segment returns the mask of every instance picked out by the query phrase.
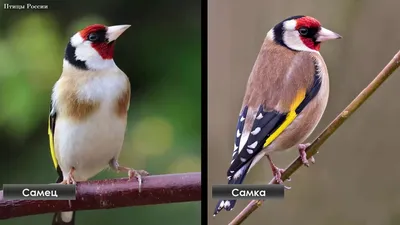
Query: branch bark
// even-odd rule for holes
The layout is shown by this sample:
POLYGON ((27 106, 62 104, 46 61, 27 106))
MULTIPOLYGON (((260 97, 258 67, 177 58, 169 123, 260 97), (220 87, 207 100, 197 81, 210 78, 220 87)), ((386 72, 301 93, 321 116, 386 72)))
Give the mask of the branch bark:
MULTIPOLYGON (((372 95, 375 91, 400 65, 400 50, 380 73, 376 77, 345 109, 333 120, 330 124, 311 144, 306 150, 307 154, 307 158, 309 158, 317 153, 319 148, 357 109, 372 95)), ((263 200, 252 200, 228 225, 237 225, 242 223, 246 218, 263 204, 263 200)), ((302 166, 301 158, 299 157, 291 163, 285 170, 281 178, 284 182, 286 180, 295 172, 302 166)), ((272 179, 268 184, 275 184, 277 183, 275 179, 272 179)))
POLYGON ((201 201, 201 172, 193 173, 175 174, 148 176, 143 178, 143 181, 141 193, 138 192, 138 185, 137 181, 130 181, 126 178, 119 179, 99 180, 77 183, 77 195, 76 200, 71 201, 71 206, 69 206, 69 201, 63 200, 4 200, 2 191, 0 191, 0 219, 6 219, 16 217, 62 211, 70 211, 114 208, 131 206, 146 205, 162 204, 180 202, 197 201, 201 201))

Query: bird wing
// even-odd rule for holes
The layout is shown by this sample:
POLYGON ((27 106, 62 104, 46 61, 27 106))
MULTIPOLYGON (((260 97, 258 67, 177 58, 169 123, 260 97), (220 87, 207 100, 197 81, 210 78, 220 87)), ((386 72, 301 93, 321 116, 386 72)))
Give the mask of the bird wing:
MULTIPOLYGON (((255 156, 274 141, 294 120, 319 92, 321 85, 320 69, 314 57, 307 53, 300 52, 293 56, 289 62, 290 68, 286 68, 271 70, 267 68, 271 65, 277 65, 274 59, 279 59, 279 55, 263 59, 270 63, 258 65, 257 61, 250 76, 245 98, 243 104, 241 113, 238 120, 233 154, 231 164, 227 172, 228 180, 246 165, 246 172, 255 156), (274 71, 277 73, 271 74, 260 74, 264 71, 274 71)), ((243 179, 242 175, 236 178, 243 179)))
POLYGON ((54 144, 54 135, 57 113, 53 103, 53 101, 51 101, 50 105, 50 109, 48 125, 48 130, 49 140, 51 155, 53 162, 55 168, 57 168, 58 164, 55 153, 54 144))
POLYGON ((50 110, 48 124, 48 131, 49 139, 50 151, 52 159, 55 169, 56 169, 59 176, 56 182, 61 182, 63 178, 63 176, 56 157, 54 145, 54 136, 56 121, 57 117, 57 113, 55 105, 53 101, 51 99, 50 106, 50 110))

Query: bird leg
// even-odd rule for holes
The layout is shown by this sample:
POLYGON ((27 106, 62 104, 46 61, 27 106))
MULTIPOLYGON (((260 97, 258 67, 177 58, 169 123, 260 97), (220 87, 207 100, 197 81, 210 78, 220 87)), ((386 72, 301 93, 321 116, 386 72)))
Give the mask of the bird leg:
POLYGON ((75 170, 75 169, 73 166, 68 173, 68 176, 60 183, 63 184, 76 184, 76 182, 74 178, 73 177, 73 173, 75 170))
MULTIPOLYGON (((305 166, 309 167, 310 164, 309 163, 307 159, 307 155, 305 150, 312 144, 308 143, 305 143, 307 144, 299 144, 298 148, 302 162, 305 166)), ((315 160, 313 156, 312 157, 311 155, 310 160, 314 165, 315 161, 315 160)))
POLYGON ((141 192, 142 180, 142 176, 148 176, 149 174, 147 171, 143 170, 137 170, 119 165, 118 161, 116 159, 112 159, 109 164, 111 168, 117 172, 122 172, 120 171, 128 172, 129 180, 130 180, 134 177, 138 180, 139 186, 139 193, 141 192))
MULTIPOLYGON (((76 184, 76 182, 74 178, 73 177, 73 173, 75 170, 75 169, 73 166, 68 173, 68 176, 60 183, 63 184, 76 184)), ((71 200, 68 200, 69 206, 72 207, 72 205, 71 200)))
MULTIPOLYGON (((286 170, 277 167, 272 161, 272 160, 269 155, 266 155, 268 159, 271 169, 275 179, 276 180, 278 184, 283 184, 283 182, 281 178, 282 173, 286 170)), ((285 189, 290 189, 290 187, 289 186, 285 186, 284 185, 285 189)), ((290 178, 287 179, 290 180, 290 178)))

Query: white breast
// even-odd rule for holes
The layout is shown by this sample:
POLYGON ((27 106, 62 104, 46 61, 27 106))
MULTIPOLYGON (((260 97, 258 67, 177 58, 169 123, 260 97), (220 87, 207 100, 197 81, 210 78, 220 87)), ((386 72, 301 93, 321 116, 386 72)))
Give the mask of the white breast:
POLYGON ((127 83, 125 75, 120 73, 112 73, 116 75, 106 75, 96 76, 89 80, 86 84, 79 88, 78 95, 80 99, 85 99, 104 102, 102 101, 109 102, 114 101, 118 97, 122 90, 125 90, 127 83))

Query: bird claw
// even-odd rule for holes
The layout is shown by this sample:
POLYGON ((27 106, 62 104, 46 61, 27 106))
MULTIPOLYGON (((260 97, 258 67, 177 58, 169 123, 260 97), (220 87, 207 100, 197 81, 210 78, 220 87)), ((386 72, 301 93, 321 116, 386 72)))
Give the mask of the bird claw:
POLYGON ((146 176, 150 174, 147 171, 143 170, 136 170, 128 167, 120 166, 119 166, 117 161, 116 160, 112 160, 110 163, 110 164, 115 171, 119 172, 124 171, 124 172, 128 172, 129 181, 133 179, 135 177, 138 181, 139 185, 138 189, 139 193, 141 192, 142 180, 142 176, 146 176))
POLYGON ((76 182, 74 178, 73 177, 73 173, 75 170, 76 169, 72 168, 71 169, 68 174, 68 176, 59 184, 76 184, 76 182))
MULTIPOLYGON (((303 164, 308 167, 310 166, 309 162, 307 158, 307 154, 305 150, 312 144, 309 143, 305 143, 307 144, 299 144, 298 148, 299 150, 300 156, 303 164)), ((312 155, 310 158, 311 163, 315 164, 315 159, 312 155)))
POLYGON ((284 189, 286 190, 290 190, 292 188, 289 186, 285 186, 284 184, 284 189))
MULTIPOLYGON (((283 185, 286 190, 290 190, 291 188, 290 186, 286 186, 283 184, 283 180, 281 179, 282 173, 284 173, 285 170, 277 167, 275 166, 273 169, 273 174, 275 179, 277 183, 283 185)), ((290 181, 291 179, 289 178, 286 180, 290 181)))
POLYGON ((76 184, 76 182, 74 178, 73 178, 71 174, 69 177, 68 175, 68 178, 61 183, 65 184, 76 184))
POLYGON ((133 179, 135 177, 138 181, 139 189, 139 193, 141 192, 142 180, 142 176, 148 176, 149 174, 148 172, 144 170, 140 170, 128 169, 128 172, 129 180, 133 179))

